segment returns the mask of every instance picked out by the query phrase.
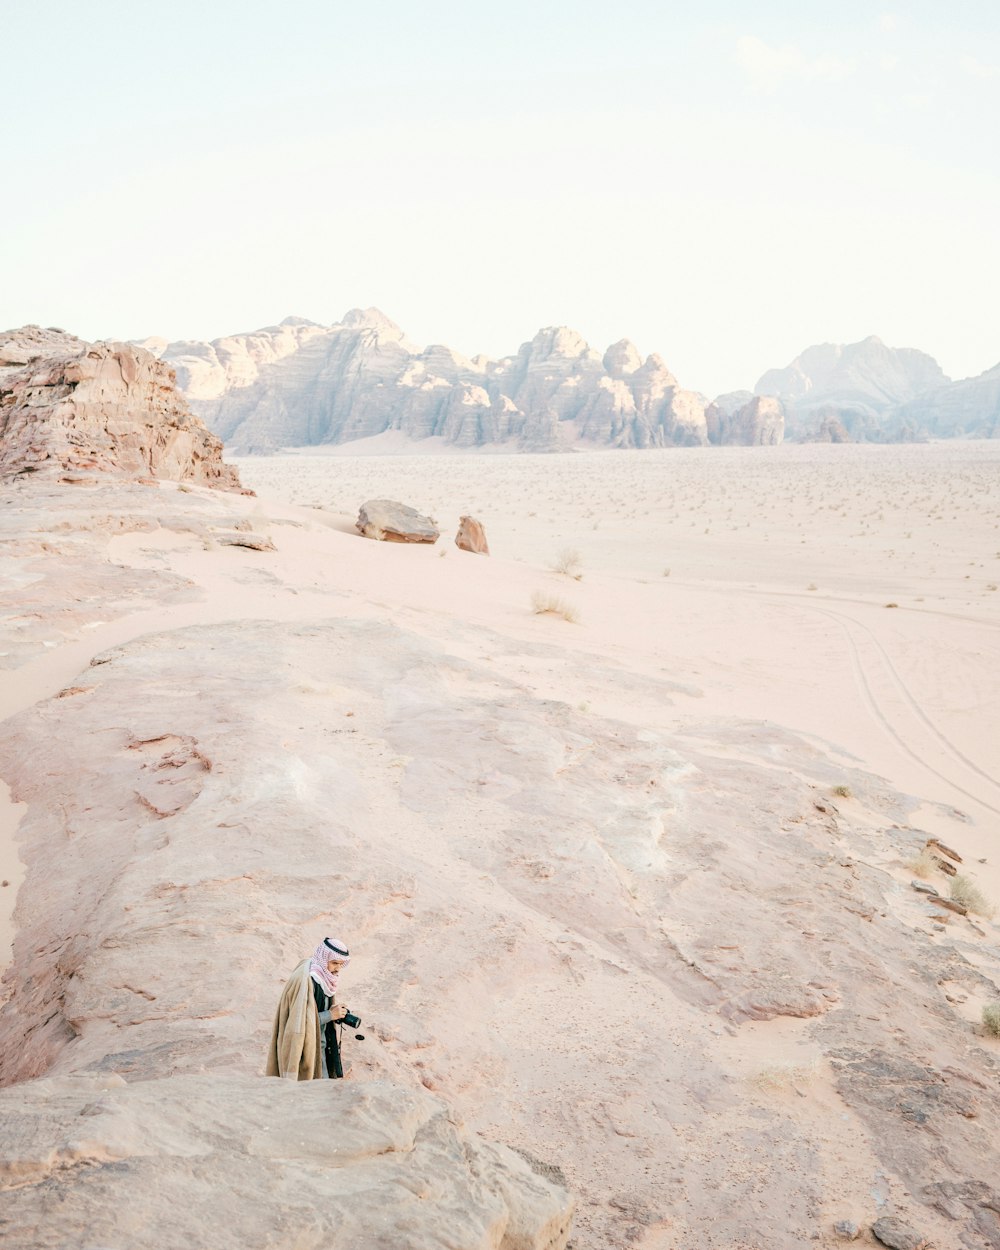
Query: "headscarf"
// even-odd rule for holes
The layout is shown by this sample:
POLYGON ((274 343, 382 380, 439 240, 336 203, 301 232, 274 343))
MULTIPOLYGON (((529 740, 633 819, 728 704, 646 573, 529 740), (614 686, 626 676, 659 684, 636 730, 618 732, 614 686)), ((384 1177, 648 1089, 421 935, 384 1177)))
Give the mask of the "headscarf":
POLYGON ((337 939, 325 938, 316 949, 310 963, 310 974, 329 997, 333 997, 336 991, 339 979, 339 973, 331 973, 327 967, 328 960, 335 958, 342 961, 345 966, 349 961, 349 953, 345 944, 337 939))

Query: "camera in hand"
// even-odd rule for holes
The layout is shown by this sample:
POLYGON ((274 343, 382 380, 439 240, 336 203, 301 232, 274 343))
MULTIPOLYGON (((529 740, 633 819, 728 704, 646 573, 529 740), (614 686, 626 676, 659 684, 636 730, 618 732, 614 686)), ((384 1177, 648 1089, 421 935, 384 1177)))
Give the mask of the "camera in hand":
POLYGON ((362 1022, 360 1017, 347 1011, 341 1019, 340 1023, 349 1028, 354 1029, 358 1028, 362 1022))

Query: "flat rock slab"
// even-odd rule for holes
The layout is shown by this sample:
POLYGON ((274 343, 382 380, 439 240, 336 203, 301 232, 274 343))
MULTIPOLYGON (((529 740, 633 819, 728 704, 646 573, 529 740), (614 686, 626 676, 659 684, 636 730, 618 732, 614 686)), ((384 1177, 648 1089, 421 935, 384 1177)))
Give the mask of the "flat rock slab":
POLYGON ((157 1250, 180 1250, 209 1245, 215 1250, 271 1250, 276 1247, 447 1250, 564 1250, 569 1232, 572 1205, 567 1192, 509 1148, 464 1133, 437 1098, 384 1081, 298 1083, 266 1078, 177 1077, 128 1084, 115 1074, 104 1078, 68 1077, 28 1082, 0 1093, 5 1142, 0 1173, 4 1250, 36 1250, 79 1245, 125 1250, 148 1242, 152 1229, 157 1250))
POLYGON ((211 536, 217 544, 225 546, 236 546, 262 552, 276 550, 275 545, 268 536, 257 533, 238 531, 217 533, 211 536))
POLYGON ((435 543, 441 533, 434 522, 407 505, 391 500, 369 500, 361 506, 356 526, 361 535, 381 541, 428 543, 435 543))

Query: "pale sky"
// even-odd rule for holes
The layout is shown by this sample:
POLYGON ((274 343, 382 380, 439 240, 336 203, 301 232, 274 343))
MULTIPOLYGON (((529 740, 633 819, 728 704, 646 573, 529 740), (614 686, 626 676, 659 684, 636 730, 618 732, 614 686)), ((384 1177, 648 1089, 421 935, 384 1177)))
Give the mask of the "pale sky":
POLYGON ((1000 362, 1000 4, 995 0, 909 0, 886 6, 854 0, 722 0, 595 3, 587 0, 344 3, 340 0, 175 0, 171 3, 45 0, 0 0, 4 120, 0 159, 0 329, 35 321, 91 337, 213 338, 274 323, 291 314, 333 323, 351 306, 378 306, 420 344, 445 343, 464 353, 511 354, 542 325, 569 324, 600 350, 623 336, 664 358, 683 385, 712 394, 747 386, 815 341, 851 342, 874 333, 890 344, 927 350, 953 378, 975 374, 1000 362))

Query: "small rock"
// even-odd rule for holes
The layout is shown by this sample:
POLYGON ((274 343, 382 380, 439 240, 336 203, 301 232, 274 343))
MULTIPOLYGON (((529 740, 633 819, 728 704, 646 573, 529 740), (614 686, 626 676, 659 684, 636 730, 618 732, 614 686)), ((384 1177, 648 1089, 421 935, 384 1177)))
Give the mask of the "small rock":
POLYGON ((893 1250, 930 1250, 931 1243, 917 1232, 896 1217, 882 1217, 874 1223, 871 1230, 876 1240, 893 1250))
POLYGON ((940 896, 938 890, 931 884, 913 879, 911 886, 915 891, 936 897, 940 896))
POLYGON ((217 533, 212 536, 217 543, 224 546, 238 546, 257 551, 272 551, 276 550, 274 543, 270 538, 264 535, 246 532, 227 532, 225 533, 217 533))
POLYGON ((471 516, 462 516, 455 540, 456 545, 461 549, 474 553, 489 555, 489 549, 484 529, 480 522, 471 516))
POLYGON ((860 1228, 858 1224, 852 1221, 846 1220, 841 1220, 834 1223, 834 1232, 837 1237, 843 1240, 854 1240, 860 1235, 860 1228))
POLYGON ((355 526, 362 535, 380 541, 431 543, 437 542, 440 532, 431 519, 420 514, 410 506, 392 500, 371 500, 362 505, 355 526))
POLYGON ((963 916, 968 915, 968 909, 962 904, 952 899, 939 896, 935 901, 935 906, 942 907, 963 916))

